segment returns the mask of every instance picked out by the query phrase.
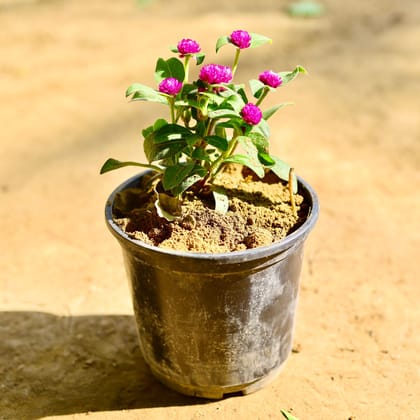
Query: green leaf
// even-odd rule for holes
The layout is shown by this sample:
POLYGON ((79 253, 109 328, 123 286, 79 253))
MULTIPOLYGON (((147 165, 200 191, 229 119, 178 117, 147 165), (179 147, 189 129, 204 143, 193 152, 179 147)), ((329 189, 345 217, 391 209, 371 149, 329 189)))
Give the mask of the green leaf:
POLYGON ((156 140, 156 132, 153 132, 144 139, 143 149, 148 161, 151 162, 157 161, 165 159, 170 159, 174 157, 178 154, 182 152, 187 146, 187 141, 183 138, 175 139, 160 140, 156 140))
POLYGON ((282 81, 282 85, 280 86, 283 86, 293 80, 297 77, 299 73, 306 74, 307 72, 302 66, 298 65, 293 71, 289 72, 282 72, 276 73, 281 77, 282 81))
POLYGON ((275 164, 275 161, 268 153, 264 152, 259 152, 258 155, 259 160, 264 166, 269 167, 270 167, 275 164))
POLYGON ((224 152, 228 150, 228 142, 226 138, 221 137, 213 135, 214 136, 210 136, 204 137, 205 141, 209 144, 224 152))
POLYGON ((236 94, 229 96, 224 102, 225 107, 227 105, 233 109, 236 113, 237 114, 239 114, 242 109, 245 105, 245 103, 241 95, 234 93, 236 94))
MULTIPOLYGON (((221 105, 225 100, 224 98, 220 96, 210 92, 202 92, 201 95, 202 96, 208 97, 211 101, 217 105, 221 105)), ((215 86, 217 86, 216 84, 215 86)))
POLYGON ((163 176, 162 181, 163 188, 167 191, 169 191, 180 184, 191 172, 195 165, 194 163, 190 162, 180 163, 166 168, 163 176))
POLYGON ((126 93, 126 97, 132 96, 131 99, 133 101, 140 100, 152 102, 156 102, 160 103, 167 104, 167 99, 160 94, 160 93, 153 89, 145 85, 138 83, 134 83, 127 88, 126 93))
POLYGON ((151 89, 151 88, 145 85, 138 83, 133 83, 126 89, 125 96, 128 97, 137 91, 146 90, 151 89))
POLYGON ((160 83, 163 79, 171 77, 183 82, 185 76, 185 72, 183 63, 178 58, 172 57, 167 60, 162 59, 164 58, 159 58, 156 65, 155 72, 155 79, 157 83, 160 83))
POLYGON ((216 119, 224 118, 239 117, 238 113, 231 109, 227 109, 229 108, 221 109, 219 108, 214 111, 210 111, 208 114, 209 118, 216 119))
POLYGON ((196 84, 189 83, 185 83, 184 85, 183 83, 182 94, 184 96, 192 94, 193 94, 195 98, 198 91, 196 84))
POLYGON ((205 54, 203 53, 197 53, 199 54, 195 54, 196 61, 196 65, 198 65, 202 64, 205 58, 205 54))
POLYGON ((179 100, 175 102, 175 106, 178 107, 184 106, 185 107, 192 107, 200 110, 201 106, 197 100, 193 99, 188 99, 186 100, 179 100))
POLYGON ((127 161, 123 162, 112 158, 109 158, 103 165, 100 171, 100 175, 110 171, 121 168, 122 167, 131 166, 135 166, 147 168, 157 171, 161 172, 160 168, 153 165, 138 163, 139 162, 127 161))
POLYGON ((267 152, 269 147, 269 143, 267 138, 260 133, 256 132, 252 132, 248 134, 248 136, 256 147, 259 152, 267 152))
POLYGON ((162 143, 156 144, 149 140, 150 137, 147 137, 144 142, 144 151, 147 158, 149 162, 158 161, 166 159, 170 159, 174 157, 183 151, 186 146, 185 141, 173 141, 162 143))
POLYGON ((247 154, 248 156, 257 158, 258 150, 257 146, 254 143, 250 137, 246 136, 238 136, 237 139, 238 142, 247 154))
POLYGON ((185 127, 177 124, 165 124, 155 132, 153 138, 155 143, 165 142, 170 141, 184 139, 193 135, 195 136, 195 134, 185 127))
POLYGON ((218 213, 226 214, 229 208, 229 201, 228 197, 225 192, 222 188, 215 187, 212 191, 213 196, 215 203, 215 211, 220 212, 218 213))
POLYGON ((294 103, 290 102, 286 102, 288 103, 283 103, 276 105, 271 108, 267 110, 263 111, 263 117, 266 121, 267 120, 276 112, 280 109, 287 106, 292 105, 294 105, 294 103))
MULTIPOLYGON (((269 162, 269 159, 264 159, 268 145, 268 141, 261 135, 257 133, 250 134, 250 136, 238 136, 238 142, 246 153, 253 163, 253 167, 251 168, 260 178, 264 177, 265 173, 263 166, 265 164, 264 160, 269 162), (262 154, 263 162, 261 162, 260 154, 261 156, 262 154)), ((273 165, 274 161, 270 164, 273 165)))
POLYGON ((263 45, 267 43, 272 43, 272 40, 269 38, 259 34, 254 33, 250 33, 251 37, 251 41, 250 48, 255 48, 259 46, 263 45))
POLYGON ((202 138, 198 134, 194 134, 194 133, 190 135, 185 137, 186 144, 191 147, 194 147, 202 138))
POLYGON ((261 134, 256 132, 252 132, 247 135, 252 141, 258 151, 258 159, 264 166, 269 167, 275 164, 274 159, 270 156, 268 151, 269 147, 269 143, 267 138, 266 138, 261 134))
POLYGON ((163 127, 164 126, 168 124, 168 121, 164 119, 160 118, 158 119, 157 119, 153 125, 153 130, 156 131, 163 127))
MULTIPOLYGON (((289 174, 291 167, 285 162, 278 158, 274 156, 270 157, 275 161, 274 165, 270 167, 270 170, 276 174, 279 178, 287 182, 288 182, 289 178, 289 174)), ((292 190, 294 194, 296 194, 298 190, 298 185, 296 176, 294 174, 292 182, 292 190)))
POLYGON ((237 89, 237 93, 239 94, 242 99, 243 103, 245 104, 249 102, 244 88, 243 86, 242 86, 237 89))
POLYGON ((211 161, 210 157, 206 150, 201 148, 196 148, 192 150, 191 157, 194 159, 200 160, 211 161))
POLYGON ((154 127, 152 126, 150 126, 142 130, 142 134, 144 138, 145 138, 149 135, 154 131, 154 127))
POLYGON ((270 136, 270 128, 266 120, 264 119, 262 119, 258 125, 253 127, 253 132, 257 132, 263 135, 264 137, 269 138, 270 136))
POLYGON ((242 165, 247 167, 254 171, 260 178, 263 178, 265 173, 264 169, 260 162, 253 159, 246 155, 237 154, 229 157, 224 160, 223 163, 234 163, 242 165))
POLYGON ((223 84, 224 89, 219 92, 218 95, 226 97, 228 97, 232 95, 238 94, 241 89, 244 89, 244 84, 239 84, 229 83, 227 84, 223 84))
POLYGON ((143 137, 145 138, 155 131, 167 124, 169 122, 162 118, 160 118, 156 120, 154 124, 142 130, 143 137))
POLYGON ((260 81, 255 79, 251 79, 249 82, 249 85, 253 96, 258 99, 262 94, 264 92, 265 88, 266 85, 260 81))
POLYGON ((299 420, 299 419, 291 414, 285 410, 281 410, 282 415, 288 420, 299 420))
POLYGON ((177 195, 181 194, 197 182, 204 178, 206 176, 207 172, 204 168, 196 164, 191 172, 179 185, 172 189, 172 193, 177 195))
POLYGON ((220 49, 220 48, 229 43, 229 37, 227 36, 222 36, 217 40, 216 45, 216 54, 220 49))
POLYGON ((189 130, 184 127, 172 124, 166 124, 156 131, 154 131, 147 136, 144 141, 143 146, 145 154, 149 162, 157 161, 165 159, 172 158, 182 151, 186 147, 189 136, 194 135, 189 130))
MULTIPOLYGON (((220 122, 217 124, 217 127, 222 128, 232 128, 238 130, 242 127, 242 119, 238 118, 232 118, 228 120, 220 122)), ((260 125, 262 121, 261 121, 259 125, 260 125)))

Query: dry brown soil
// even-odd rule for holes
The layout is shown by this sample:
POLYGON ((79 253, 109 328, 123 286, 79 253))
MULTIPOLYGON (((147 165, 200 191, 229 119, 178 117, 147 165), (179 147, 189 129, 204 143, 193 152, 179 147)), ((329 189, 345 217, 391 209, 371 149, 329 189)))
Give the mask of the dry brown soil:
POLYGON ((279 241, 299 227, 307 219, 310 203, 305 205, 303 195, 293 194, 295 208, 294 212, 290 199, 291 195, 287 182, 283 182, 272 172, 267 172, 263 179, 259 179, 252 171, 239 165, 232 165, 223 169, 213 184, 225 194, 228 202, 228 208, 226 212, 215 210, 215 202, 210 188, 206 187, 187 191, 182 200, 173 206, 179 214, 170 220, 160 217, 156 209, 156 183, 148 184, 147 177, 143 177, 141 181, 137 178, 137 187, 124 190, 116 195, 113 205, 114 220, 129 237, 151 245, 173 250, 206 253, 214 253, 238 251, 269 245, 279 241))
MULTIPOLYGON (((351 2, 323 0, 327 13, 319 19, 293 19, 283 12, 287 0, 223 1, 45 0, 0 0, 0 364, 0 419, 70 418, 83 419, 281 419, 280 409, 290 410, 301 420, 420 419, 420 292, 419 282, 420 144, 420 3, 416 0, 358 0, 351 2), (141 159, 140 128, 162 112, 162 108, 141 103, 127 104, 123 92, 131 82, 153 83, 153 67, 157 55, 168 56, 167 47, 185 36, 197 39, 214 62, 213 48, 216 37, 240 28, 270 36, 274 43, 243 57, 239 77, 251 78, 264 69, 287 70, 300 63, 310 72, 282 91, 279 99, 297 103, 272 119, 273 152, 292 164, 319 192, 322 216, 307 243, 295 339, 296 348, 279 379, 253 395, 209 402, 181 396, 159 384, 148 371, 138 349, 129 294, 119 247, 104 226, 103 207, 110 190, 136 171, 126 169, 99 177, 98 170, 106 157, 141 159)), ((231 51, 225 49, 218 58, 228 65, 231 51)))

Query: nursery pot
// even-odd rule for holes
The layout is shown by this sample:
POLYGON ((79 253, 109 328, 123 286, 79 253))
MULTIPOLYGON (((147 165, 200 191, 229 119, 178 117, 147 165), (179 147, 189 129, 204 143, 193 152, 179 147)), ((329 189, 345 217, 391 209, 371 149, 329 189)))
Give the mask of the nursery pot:
POLYGON ((216 399, 232 393, 251 393, 276 377, 291 352, 304 242, 315 223, 319 212, 318 200, 314 190, 302 179, 298 178, 299 192, 311 206, 305 222, 295 231, 281 241, 268 246, 242 251, 214 254, 173 251, 152 246, 128 237, 113 220, 112 208, 115 195, 125 189, 138 186, 141 173, 119 186, 110 196, 106 205, 106 217, 107 225, 122 247, 124 259, 130 282, 134 309, 141 350, 145 360, 154 375, 167 386, 187 395, 216 399))

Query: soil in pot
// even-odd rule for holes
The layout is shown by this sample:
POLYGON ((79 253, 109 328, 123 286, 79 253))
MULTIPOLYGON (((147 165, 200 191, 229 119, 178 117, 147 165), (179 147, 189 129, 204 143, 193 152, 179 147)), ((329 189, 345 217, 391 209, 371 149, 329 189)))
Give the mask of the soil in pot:
POLYGON ((225 215, 215 210, 213 197, 210 191, 188 192, 182 203, 181 215, 173 221, 169 221, 159 216, 155 208, 156 194, 151 187, 145 188, 149 180, 145 176, 138 188, 131 188, 117 194, 113 208, 114 220, 130 237, 155 246, 182 251, 213 253, 237 251, 264 246, 279 241, 300 226, 306 218, 309 209, 301 195, 295 194, 296 216, 292 208, 288 186, 273 173, 269 171, 263 179, 259 179, 249 169, 231 165, 219 175, 215 184, 224 191, 229 198, 229 209, 225 215))

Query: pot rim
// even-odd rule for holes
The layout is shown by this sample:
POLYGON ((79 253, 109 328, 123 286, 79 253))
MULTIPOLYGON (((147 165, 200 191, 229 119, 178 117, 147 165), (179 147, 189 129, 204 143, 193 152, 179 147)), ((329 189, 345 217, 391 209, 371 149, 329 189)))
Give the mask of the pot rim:
POLYGON ((318 197, 314 189, 301 177, 297 176, 299 189, 303 188, 302 192, 305 197, 310 199, 309 210, 308 215, 304 223, 298 228, 280 241, 268 245, 246 250, 217 253, 209 253, 189 251, 180 251, 158 247, 130 237, 114 222, 112 211, 113 204, 116 194, 131 186, 139 178, 151 171, 143 171, 131 177, 119 185, 110 195, 106 202, 105 209, 105 217, 107 225, 112 234, 120 241, 131 247, 139 247, 153 253, 180 258, 214 260, 220 262, 226 260, 247 261, 251 259, 258 259, 266 257, 275 253, 280 253, 305 240, 310 231, 312 230, 319 216, 319 202, 318 197))

